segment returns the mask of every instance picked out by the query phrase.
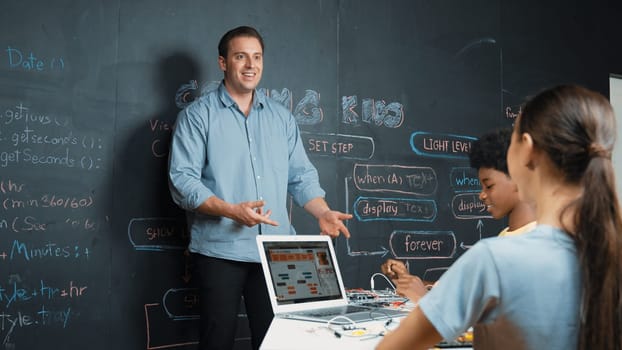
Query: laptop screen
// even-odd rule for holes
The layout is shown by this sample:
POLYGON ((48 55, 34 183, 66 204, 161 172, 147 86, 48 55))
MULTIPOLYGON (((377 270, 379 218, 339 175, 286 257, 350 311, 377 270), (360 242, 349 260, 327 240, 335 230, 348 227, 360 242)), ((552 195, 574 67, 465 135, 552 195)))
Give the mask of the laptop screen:
POLYGON ((317 301, 334 300, 343 299, 336 270, 333 261, 328 241, 308 241, 274 242, 267 241, 263 245, 278 305, 283 305, 317 301))

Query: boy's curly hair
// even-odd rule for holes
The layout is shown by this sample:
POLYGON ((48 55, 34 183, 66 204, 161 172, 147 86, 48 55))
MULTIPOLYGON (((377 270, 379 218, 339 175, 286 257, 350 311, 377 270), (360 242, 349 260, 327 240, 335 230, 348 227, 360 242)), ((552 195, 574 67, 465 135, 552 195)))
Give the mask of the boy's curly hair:
POLYGON ((509 175, 506 158, 507 153, 510 143, 512 133, 512 129, 508 128, 501 128, 485 134, 473 143, 469 154, 470 166, 476 169, 479 169, 483 167, 490 168, 503 172, 507 175, 509 175))

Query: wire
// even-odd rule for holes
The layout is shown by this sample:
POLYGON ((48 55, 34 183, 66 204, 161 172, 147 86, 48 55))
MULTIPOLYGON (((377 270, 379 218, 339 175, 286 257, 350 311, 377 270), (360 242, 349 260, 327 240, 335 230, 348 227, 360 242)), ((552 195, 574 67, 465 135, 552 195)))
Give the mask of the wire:
POLYGON ((395 286, 390 280, 387 276, 381 273, 378 272, 373 274, 372 275, 370 278, 370 286, 372 291, 376 290, 375 289, 375 287, 374 278, 378 276, 382 276, 387 282, 390 285, 394 292, 396 291, 396 287, 395 286))
POLYGON ((395 329, 395 327, 396 329, 398 324, 394 323, 394 320, 391 318, 385 322, 384 325, 384 329, 387 331, 391 331, 395 329), (392 327, 388 327, 392 324, 394 325, 392 327))
POLYGON ((331 328, 331 323, 338 319, 344 319, 349 322, 352 326, 349 326, 349 329, 354 329, 358 326, 356 326, 356 322, 346 316, 338 315, 328 320, 326 324, 326 328, 327 328, 332 332, 336 338, 341 338, 343 334, 337 330, 332 327, 331 328))
POLYGON ((349 318, 345 316, 340 315, 334 317, 327 321, 326 326, 333 334, 337 338, 341 338, 342 336, 346 336, 359 337, 366 334, 367 332, 366 328, 357 326, 356 322, 349 318), (348 321, 350 325, 342 325, 342 331, 331 327, 331 323, 338 319, 344 319, 348 321))
POLYGON ((370 316, 375 319, 371 314, 375 313, 379 313, 383 315, 382 319, 389 317, 382 325, 382 329, 374 329, 374 327, 370 329, 360 326, 353 320, 345 316, 340 315, 334 317, 327 321, 325 327, 337 338, 347 337, 358 338, 361 340, 366 340, 384 336, 388 332, 393 330, 397 325, 389 315, 379 310, 370 311, 370 316), (345 319, 349 324, 339 325, 342 327, 333 327, 333 322, 338 319, 345 319), (393 328, 388 326, 393 325, 393 328))
MULTIPOLYGON (((360 326, 353 320, 345 316, 340 315, 333 318, 326 322, 326 328, 330 330, 336 338, 348 337, 359 338, 362 340, 370 339, 376 337, 384 335, 387 325, 392 323, 394 321, 390 318, 384 322, 383 327, 384 329, 377 331, 360 326), (341 318, 348 321, 350 323, 343 325, 341 325, 340 329, 331 325, 334 321, 341 318)), ((370 313, 380 313, 386 316, 389 316, 384 313, 380 311, 373 311, 370 313)), ((375 318, 371 315, 372 319, 375 318)))
POLYGON ((350 325, 356 326, 356 322, 348 317, 347 316, 339 315, 332 318, 327 321, 326 326, 330 328, 331 323, 338 319, 344 319, 349 322, 350 325))

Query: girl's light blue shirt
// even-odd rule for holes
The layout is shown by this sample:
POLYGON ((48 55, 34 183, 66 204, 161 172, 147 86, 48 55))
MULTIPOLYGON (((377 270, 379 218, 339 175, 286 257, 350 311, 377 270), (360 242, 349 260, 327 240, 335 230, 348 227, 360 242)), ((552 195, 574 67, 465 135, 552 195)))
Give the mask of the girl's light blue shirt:
POLYGON ((520 236, 491 238, 480 241, 458 259, 443 275, 435 287, 419 300, 419 307, 445 340, 453 340, 470 326, 474 326, 475 349, 576 349, 579 329, 580 286, 581 276, 576 250, 572 239, 564 232, 550 226, 540 225, 531 231, 520 236))

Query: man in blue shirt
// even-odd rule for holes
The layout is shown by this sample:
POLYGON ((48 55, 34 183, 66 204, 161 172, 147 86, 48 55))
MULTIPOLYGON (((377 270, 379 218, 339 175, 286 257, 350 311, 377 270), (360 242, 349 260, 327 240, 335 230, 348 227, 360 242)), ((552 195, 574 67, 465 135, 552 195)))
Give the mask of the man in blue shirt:
POLYGON ((325 192, 320 186, 317 171, 306 155, 295 119, 289 110, 277 102, 256 92, 256 88, 262 76, 264 43, 260 35, 254 28, 242 26, 231 30, 220 39, 218 63, 225 76, 218 88, 196 100, 179 114, 173 133, 169 163, 170 190, 174 201, 187 212, 191 238, 189 249, 194 255, 200 281, 201 327, 200 349, 232 349, 234 340, 240 297, 244 297, 251 332, 253 349, 258 349, 273 317, 254 237, 259 234, 295 234, 294 228, 290 225, 287 210, 287 197, 290 193, 295 201, 318 220, 320 233, 336 237, 341 233, 350 235, 342 220, 350 219, 351 215, 331 210, 324 199, 325 192))

